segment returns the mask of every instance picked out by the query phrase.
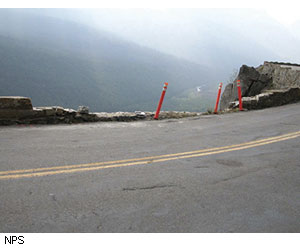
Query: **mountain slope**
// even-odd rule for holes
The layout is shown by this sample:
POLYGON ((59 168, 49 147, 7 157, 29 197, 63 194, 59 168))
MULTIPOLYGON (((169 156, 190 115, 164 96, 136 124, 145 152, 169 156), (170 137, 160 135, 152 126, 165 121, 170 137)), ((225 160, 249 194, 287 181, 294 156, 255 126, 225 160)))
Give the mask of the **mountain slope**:
POLYGON ((202 66, 145 48, 121 39, 107 32, 102 32, 77 23, 34 14, 21 10, 2 10, 0 12, 0 95, 15 95, 28 96, 32 98, 34 106, 57 105, 74 108, 80 105, 87 105, 93 111, 144 110, 154 110, 158 100, 163 82, 168 81, 170 85, 168 92, 168 98, 176 96, 188 89, 197 86, 201 83, 208 83, 214 81, 209 74, 209 69, 202 66))

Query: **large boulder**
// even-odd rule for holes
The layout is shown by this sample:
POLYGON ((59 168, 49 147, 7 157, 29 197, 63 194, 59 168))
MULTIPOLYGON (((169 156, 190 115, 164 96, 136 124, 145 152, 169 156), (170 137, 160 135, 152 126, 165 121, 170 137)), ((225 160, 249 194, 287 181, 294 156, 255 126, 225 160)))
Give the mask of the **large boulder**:
MULTIPOLYGON (((241 67, 238 75, 234 82, 227 85, 221 97, 220 108, 222 110, 228 109, 233 102, 238 100, 237 85, 238 78, 241 82, 241 89, 242 97, 252 97, 265 92, 269 90, 286 90, 291 88, 300 87, 300 65, 284 63, 270 62, 264 62, 264 64, 256 68, 244 65, 241 67)), ((298 92, 292 89, 291 93, 292 92, 296 92, 296 96, 298 92)))
POLYGON ((220 105, 220 109, 223 110, 229 107, 230 103, 238 99, 237 84, 237 82, 238 78, 241 82, 241 89, 242 97, 249 96, 253 96, 258 94, 267 87, 270 83, 272 79, 272 77, 271 77, 266 74, 260 74, 254 67, 250 67, 245 65, 243 65, 240 69, 239 73, 237 77, 234 82, 227 85, 222 95, 220 105))

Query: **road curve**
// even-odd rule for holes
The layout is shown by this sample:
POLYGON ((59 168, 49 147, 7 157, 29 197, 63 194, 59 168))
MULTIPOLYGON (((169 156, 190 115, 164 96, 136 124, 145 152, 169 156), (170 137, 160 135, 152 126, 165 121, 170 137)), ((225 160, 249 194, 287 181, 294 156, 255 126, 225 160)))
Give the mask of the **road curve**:
POLYGON ((112 161, 83 164, 74 165, 58 166, 45 168, 27 169, 0 171, 0 179, 10 179, 27 178, 61 174, 66 173, 85 172, 111 168, 124 167, 136 165, 143 165, 155 163, 160 162, 165 162, 175 160, 199 157, 203 156, 212 155, 228 152, 247 149, 269 144, 276 143, 299 137, 300 137, 300 131, 298 131, 274 137, 271 137, 254 141, 238 144, 220 147, 204 149, 193 151, 153 156, 146 157, 112 161))
POLYGON ((300 103, 280 107, 256 111, 174 120, 122 123, 99 123, 79 125, 0 127, 0 191, 0 232, 300 232, 300 202, 299 198, 300 186, 300 103))

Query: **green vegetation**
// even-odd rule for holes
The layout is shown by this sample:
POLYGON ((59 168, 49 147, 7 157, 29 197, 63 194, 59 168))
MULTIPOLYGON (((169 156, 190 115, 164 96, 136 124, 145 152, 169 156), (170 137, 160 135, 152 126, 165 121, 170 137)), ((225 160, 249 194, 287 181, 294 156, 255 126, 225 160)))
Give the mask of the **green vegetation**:
POLYGON ((204 112, 207 108, 212 106, 214 102, 215 102, 213 97, 212 97, 207 94, 197 94, 196 92, 192 92, 187 95, 185 95, 182 97, 173 97, 167 100, 167 102, 165 108, 167 110, 190 111, 193 112, 204 112))

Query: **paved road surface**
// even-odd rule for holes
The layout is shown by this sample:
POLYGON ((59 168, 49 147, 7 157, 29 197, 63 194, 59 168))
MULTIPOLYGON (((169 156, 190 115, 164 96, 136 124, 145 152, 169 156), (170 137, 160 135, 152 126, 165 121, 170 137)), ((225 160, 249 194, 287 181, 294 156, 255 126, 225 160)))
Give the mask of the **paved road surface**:
POLYGON ((102 123, 55 126, 32 126, 0 127, 0 232, 209 232, 300 232, 300 103, 286 106, 263 110, 221 115, 205 116, 180 120, 171 120, 123 123, 102 123))

